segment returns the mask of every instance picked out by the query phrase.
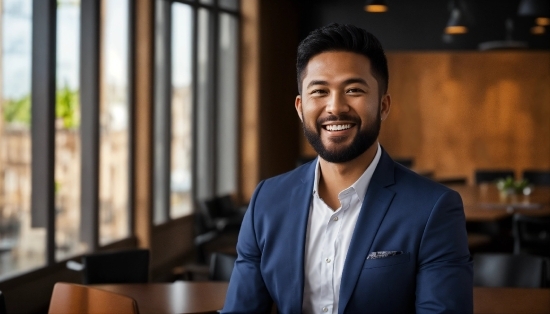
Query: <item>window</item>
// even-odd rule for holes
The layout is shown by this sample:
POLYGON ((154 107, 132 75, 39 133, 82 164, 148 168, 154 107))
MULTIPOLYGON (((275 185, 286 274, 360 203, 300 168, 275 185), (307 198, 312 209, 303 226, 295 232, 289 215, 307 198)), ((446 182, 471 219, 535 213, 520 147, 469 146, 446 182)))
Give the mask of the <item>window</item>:
POLYGON ((32 6, 32 0, 0 0, 1 14, 1 50, 0 67, 1 71, 0 86, 1 97, 0 110, 0 263, 0 277, 13 272, 22 271, 40 266, 45 264, 45 228, 31 228, 31 144, 31 66, 32 6))
POLYGON ((80 221, 81 162, 80 111, 80 30, 80 1, 68 0, 58 0, 57 5, 57 33, 56 62, 56 88, 55 121, 55 195, 56 228, 55 232, 56 250, 56 259, 60 260, 73 255, 84 252, 86 248, 85 244, 80 241, 79 233, 80 221))
POLYGON ((192 176, 192 105, 193 97, 192 84, 193 10, 188 4, 174 3, 172 7, 172 34, 171 38, 172 46, 172 68, 171 131, 171 148, 170 175, 170 217, 175 218, 190 214, 192 210, 191 180, 192 176))
POLYGON ((130 151, 131 134, 130 67, 132 60, 129 31, 131 4, 130 0, 63 0, 51 1, 29 0, 0 0, 1 14, 1 49, 0 67, 2 75, 0 81, 0 277, 56 263, 87 251, 95 250, 114 241, 128 238, 131 234, 129 209, 131 156, 130 151))
POLYGON ((129 55, 128 51, 129 41, 129 5, 128 0, 103 0, 102 4, 105 9, 105 13, 101 27, 101 51, 99 133, 99 149, 100 153, 99 162, 99 198, 100 244, 104 245, 129 236, 129 163, 130 135, 129 120, 130 116, 129 95, 129 55))
POLYGON ((156 32, 155 93, 154 223, 158 225, 172 219, 191 214, 194 199, 234 193, 237 188, 238 82, 238 48, 239 3, 235 0, 202 0, 198 1, 182 0, 157 0, 156 32))

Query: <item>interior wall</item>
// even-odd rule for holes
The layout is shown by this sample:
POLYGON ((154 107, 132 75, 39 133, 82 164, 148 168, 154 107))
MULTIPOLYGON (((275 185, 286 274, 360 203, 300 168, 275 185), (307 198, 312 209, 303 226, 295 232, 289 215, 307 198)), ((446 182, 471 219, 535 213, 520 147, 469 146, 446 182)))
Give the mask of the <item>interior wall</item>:
MULTIPOLYGON (((388 118, 383 124, 379 141, 393 157, 413 157, 416 169, 433 171, 436 178, 462 176, 472 181, 475 168, 513 168, 518 178, 525 168, 550 169, 550 52, 507 51, 486 53, 472 52, 387 52, 390 74, 389 92, 392 98, 392 108, 388 118)), ((302 144, 302 152, 305 156, 315 154, 308 144, 302 144)))
POLYGON ((263 1, 246 0, 241 2, 243 15, 242 20, 241 93, 242 97, 241 108, 241 159, 240 174, 241 200, 247 203, 259 181, 293 169, 300 153, 300 139, 296 135, 299 129, 299 119, 294 108, 294 102, 297 92, 295 77, 295 62, 298 39, 298 15, 296 2, 291 0, 263 1))
POLYGON ((295 98, 298 92, 295 77, 296 50, 298 43, 297 14, 296 5, 291 0, 282 0, 278 1, 261 1, 260 12, 260 70, 260 142, 260 180, 292 170, 299 155, 299 141, 295 136, 299 120, 294 107, 295 98))
POLYGON ((390 91, 393 95, 394 104, 393 111, 384 126, 381 141, 389 151, 396 155, 412 155, 420 168, 433 169, 436 176, 465 176, 471 179, 475 168, 513 168, 518 176, 524 168, 550 168, 550 52, 518 52, 456 53, 388 53, 391 77, 390 91))

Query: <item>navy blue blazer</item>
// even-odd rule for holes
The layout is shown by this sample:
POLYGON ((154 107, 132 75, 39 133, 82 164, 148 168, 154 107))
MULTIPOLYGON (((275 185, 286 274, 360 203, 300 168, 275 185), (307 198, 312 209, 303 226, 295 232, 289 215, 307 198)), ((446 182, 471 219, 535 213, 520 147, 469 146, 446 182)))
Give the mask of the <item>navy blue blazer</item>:
MULTIPOLYGON (((462 200, 457 192, 423 177, 396 163, 384 150, 366 193, 346 258, 342 274, 338 313, 473 313, 473 273, 467 238, 462 200), (367 259, 369 253, 378 251, 402 251, 402 254, 376 259, 367 259)), ((287 173, 261 182, 254 193, 242 224, 237 245, 238 258, 235 264, 222 313, 270 313, 273 301, 280 313, 301 313, 304 283, 304 257, 306 230, 314 180, 316 160, 287 173)))

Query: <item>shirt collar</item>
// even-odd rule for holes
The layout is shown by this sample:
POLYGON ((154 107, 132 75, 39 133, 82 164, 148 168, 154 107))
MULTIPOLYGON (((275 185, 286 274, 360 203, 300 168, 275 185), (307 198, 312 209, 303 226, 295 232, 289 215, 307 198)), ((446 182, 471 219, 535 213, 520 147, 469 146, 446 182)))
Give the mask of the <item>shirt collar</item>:
MULTIPOLYGON (((372 177, 381 157, 381 148, 379 142, 377 145, 377 151, 374 158, 370 164, 358 180, 345 190, 352 188, 355 192, 362 203, 372 177)), ((317 158, 317 162, 315 170, 314 184, 313 189, 313 194, 318 196, 318 187, 320 175, 320 158, 317 158)))

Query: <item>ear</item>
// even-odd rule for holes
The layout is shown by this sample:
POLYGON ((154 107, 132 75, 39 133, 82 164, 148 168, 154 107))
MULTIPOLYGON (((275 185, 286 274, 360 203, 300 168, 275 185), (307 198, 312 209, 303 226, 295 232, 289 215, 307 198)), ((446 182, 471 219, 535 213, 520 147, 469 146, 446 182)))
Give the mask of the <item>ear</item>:
POLYGON ((301 121, 303 122, 302 111, 302 102, 301 95, 297 95, 295 101, 295 108, 301 121))
POLYGON ((386 94, 382 97, 381 102, 380 108, 381 112, 381 119, 382 121, 386 119, 389 114, 391 107, 391 98, 389 94, 386 94))

